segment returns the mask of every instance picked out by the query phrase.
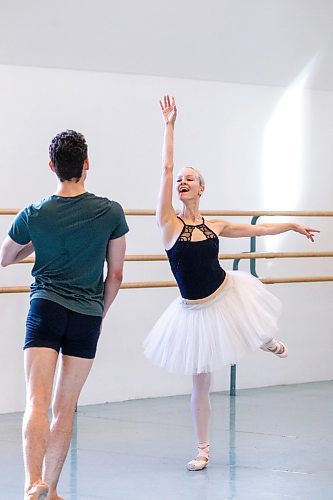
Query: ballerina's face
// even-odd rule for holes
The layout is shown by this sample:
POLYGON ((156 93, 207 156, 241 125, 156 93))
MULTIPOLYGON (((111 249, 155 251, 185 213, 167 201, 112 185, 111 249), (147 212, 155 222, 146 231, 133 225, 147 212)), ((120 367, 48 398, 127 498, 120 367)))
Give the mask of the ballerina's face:
POLYGON ((204 190, 203 178, 200 175, 196 170, 190 167, 183 167, 179 172, 176 178, 176 182, 177 192, 180 200, 184 201, 195 198, 199 198, 204 190))

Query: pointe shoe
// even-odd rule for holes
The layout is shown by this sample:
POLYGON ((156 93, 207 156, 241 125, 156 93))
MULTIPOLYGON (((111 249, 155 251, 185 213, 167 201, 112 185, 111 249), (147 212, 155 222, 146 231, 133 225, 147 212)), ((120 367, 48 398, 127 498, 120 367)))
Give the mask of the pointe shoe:
POLYGON ((48 485, 43 481, 39 481, 35 483, 26 491, 25 495, 24 500, 45 500, 47 497, 49 489, 48 485))
POLYGON ((272 340, 260 347, 263 351, 270 352, 281 358, 284 358, 288 356, 288 352, 287 348, 284 343, 275 339, 272 339, 272 340))
POLYGON ((197 471, 202 470, 207 467, 207 466, 209 462, 209 443, 198 444, 198 453, 197 457, 193 460, 187 463, 186 468, 190 471, 197 471))

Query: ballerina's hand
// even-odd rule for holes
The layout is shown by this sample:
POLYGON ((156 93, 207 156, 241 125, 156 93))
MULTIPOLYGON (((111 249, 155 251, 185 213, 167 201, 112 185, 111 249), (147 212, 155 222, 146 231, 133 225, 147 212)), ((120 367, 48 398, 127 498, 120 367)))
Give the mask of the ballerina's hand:
POLYGON ((177 110, 174 97, 172 96, 171 100, 170 102, 170 98, 167 94, 165 97, 164 95, 164 102, 162 102, 162 100, 159 101, 165 123, 165 124, 169 124, 169 123, 173 125, 175 122, 177 114, 177 110))
POLYGON ((320 233, 320 230, 313 229, 308 227, 305 227, 300 225, 296 225, 296 227, 295 231, 300 233, 304 235, 313 242, 314 242, 314 238, 315 234, 313 233, 320 233))

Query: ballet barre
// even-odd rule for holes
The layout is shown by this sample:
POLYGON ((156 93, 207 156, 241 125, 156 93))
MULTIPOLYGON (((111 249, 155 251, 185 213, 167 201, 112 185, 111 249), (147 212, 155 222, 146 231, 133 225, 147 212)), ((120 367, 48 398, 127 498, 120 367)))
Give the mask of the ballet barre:
MULTIPOLYGON (((200 213, 204 216, 250 216, 254 217, 267 216, 295 216, 300 217, 333 217, 333 211, 267 211, 261 210, 257 211, 245 210, 201 210, 200 213)), ((132 216, 155 216, 157 212, 153 209, 126 209, 124 211, 125 215, 132 216)), ((15 215, 21 210, 18 208, 0 208, 0 215, 15 215)))
MULTIPOLYGON (((249 259, 263 259, 286 258, 308 258, 315 257, 319 258, 324 257, 333 257, 333 252, 329 251, 325 252, 259 252, 237 253, 230 253, 226 254, 222 253, 219 254, 219 259, 222 260, 249 259)), ((125 255, 125 262, 150 262, 167 261, 168 259, 165 254, 141 254, 136 255, 125 255)), ((33 257, 28 257, 17 264, 32 263, 35 261, 33 257)))
MULTIPOLYGON (((298 283, 303 283, 326 282, 333 281, 333 275, 325 275, 321 276, 310 276, 290 277, 262 278, 258 278, 262 283, 269 284, 298 283)), ((122 283, 120 289, 136 289, 159 288, 166 288, 177 287, 177 283, 174 281, 151 281, 143 282, 126 282, 122 283)), ((0 287, 0 294, 11 293, 26 293, 30 292, 30 286, 16 286, 0 287)))

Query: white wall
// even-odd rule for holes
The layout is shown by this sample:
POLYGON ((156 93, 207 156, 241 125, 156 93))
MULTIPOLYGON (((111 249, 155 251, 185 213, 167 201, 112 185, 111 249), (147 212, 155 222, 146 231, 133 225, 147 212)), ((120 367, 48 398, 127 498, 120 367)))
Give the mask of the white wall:
MULTIPOLYGON (((329 92, 303 91, 299 83, 289 89, 151 77, 0 66, 0 110, 1 170, 0 207, 21 207, 50 193, 55 189, 55 180, 48 168, 48 145, 52 137, 63 128, 74 128, 84 133, 88 141, 91 165, 87 187, 90 191, 118 200, 125 208, 154 208, 159 182, 162 130, 158 99, 166 91, 177 96, 179 116, 176 128, 176 165, 193 164, 200 168, 206 179, 207 186, 202 208, 225 209, 332 210, 332 177, 331 168, 333 157, 332 135, 333 95, 329 92)), ((143 357, 141 345, 149 329, 177 292, 173 289, 121 290, 106 320, 95 365, 81 396, 81 404, 186 393, 190 390, 191 378, 171 375, 150 365, 143 357)), ((330 359, 333 345, 332 326, 332 283, 317 284, 272 285, 271 289, 284 303, 281 321, 281 336, 289 345, 290 357, 283 361, 262 352, 251 354, 238 367, 238 388, 333 379, 333 366, 330 359)), ((25 403, 21 345, 23 341, 25 316, 28 306, 28 294, 0 296, 1 327, 0 332, 0 412, 21 411, 25 403)), ((323 230, 315 245, 292 233, 258 241, 258 250, 332 250, 332 221, 324 219, 302 221, 323 230)), ((257 262, 261 276, 276 276, 333 274, 331 259, 308 259, 295 262, 280 261, 257 262)), ((154 219, 129 217, 128 253, 159 253, 163 251, 154 219)), ((140 264, 126 263, 125 280, 171 279, 168 264, 140 264)), ((29 266, 19 265, 0 270, 0 286, 30 283, 29 266)), ((248 249, 248 240, 222 241, 221 251, 243 251, 248 249)), ((228 385, 228 368, 215 374, 214 390, 226 389, 228 385)), ((0 239, 4 237, 12 217, 1 216, 0 221, 0 239)), ((248 264, 243 262, 240 269, 248 269, 248 264)), ((231 268, 228 260, 224 267, 231 268)))

